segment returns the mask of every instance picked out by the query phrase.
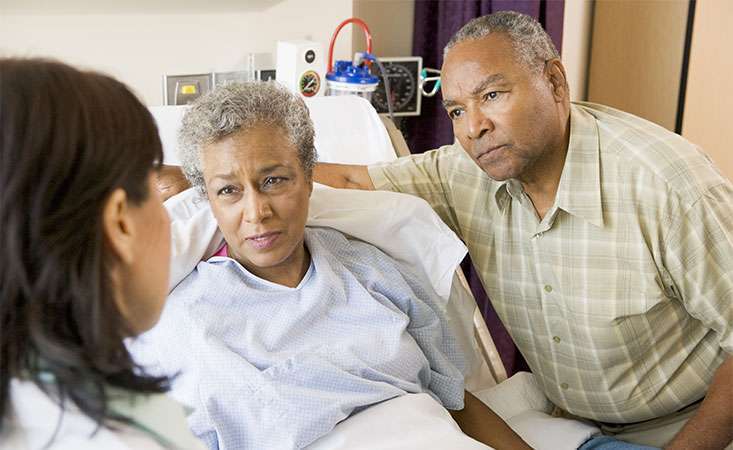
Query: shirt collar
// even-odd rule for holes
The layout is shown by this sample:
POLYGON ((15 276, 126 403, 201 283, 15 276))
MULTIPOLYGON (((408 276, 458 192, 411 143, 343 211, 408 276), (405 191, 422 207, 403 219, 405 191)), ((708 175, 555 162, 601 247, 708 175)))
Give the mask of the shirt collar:
MULTIPOLYGON (((603 215, 601 199, 600 170, 600 152, 598 128, 594 117, 577 105, 571 104, 570 125, 570 136, 567 154, 556 196, 556 206, 572 215, 579 217, 599 227, 603 226, 603 215)), ((511 179, 498 184, 494 195, 498 208, 502 213, 512 198, 520 200, 523 190, 520 181, 511 179)))
POLYGON ((600 170, 600 147, 598 127, 594 117, 579 106, 571 104, 570 127, 570 138, 565 162, 558 188, 556 204, 560 208, 570 214, 581 218, 599 227, 604 225, 601 195, 600 170))
POLYGON ((494 195, 499 211, 503 213, 506 207, 511 201, 512 198, 520 201, 521 194, 523 193, 523 189, 520 183, 517 180, 511 179, 499 183, 495 192, 494 195))

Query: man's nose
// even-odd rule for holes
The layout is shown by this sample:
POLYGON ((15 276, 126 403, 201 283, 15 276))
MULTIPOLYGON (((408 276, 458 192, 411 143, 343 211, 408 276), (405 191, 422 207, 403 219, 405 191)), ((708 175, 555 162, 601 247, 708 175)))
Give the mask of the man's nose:
POLYGON ((272 211, 269 197, 259 192, 250 191, 246 194, 243 217, 246 222, 251 223, 260 223, 264 220, 272 216, 272 211))
POLYGON ((466 110, 467 133, 469 138, 473 140, 482 138, 486 133, 490 133, 494 129, 494 125, 489 116, 482 111, 480 107, 475 106, 466 110))

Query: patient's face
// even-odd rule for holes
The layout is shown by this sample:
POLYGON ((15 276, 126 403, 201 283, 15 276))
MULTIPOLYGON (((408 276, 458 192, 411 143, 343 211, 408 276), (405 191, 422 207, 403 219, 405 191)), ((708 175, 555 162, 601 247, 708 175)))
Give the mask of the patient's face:
POLYGON ((297 285, 307 269, 309 261, 303 242, 312 182, 306 174, 299 161, 296 147, 279 128, 258 126, 226 137, 205 147, 203 153, 203 171, 208 197, 219 226, 227 242, 230 256, 239 262, 252 273, 260 277, 280 284, 297 285))

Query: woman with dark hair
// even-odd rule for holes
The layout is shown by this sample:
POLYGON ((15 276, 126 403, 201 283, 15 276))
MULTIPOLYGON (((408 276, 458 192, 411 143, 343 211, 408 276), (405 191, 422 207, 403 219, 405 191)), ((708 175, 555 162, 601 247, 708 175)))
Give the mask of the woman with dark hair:
POLYGON ((197 448, 201 445, 188 433, 181 407, 161 394, 167 387, 167 379, 147 376, 134 364, 122 340, 148 330, 158 321, 167 292, 170 251, 169 221, 155 188, 155 173, 163 158, 156 126, 148 111, 124 85, 110 77, 43 60, 0 59, 0 448, 106 448, 197 448))

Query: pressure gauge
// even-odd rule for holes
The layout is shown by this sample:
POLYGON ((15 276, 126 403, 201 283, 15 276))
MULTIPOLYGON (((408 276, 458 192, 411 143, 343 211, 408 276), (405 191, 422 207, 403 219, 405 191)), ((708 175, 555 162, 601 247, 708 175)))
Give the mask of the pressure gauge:
POLYGON ((301 75, 298 85, 299 91, 303 96, 308 97, 313 97, 319 92, 321 83, 320 77, 317 72, 312 70, 308 70, 301 75))
MULTIPOLYGON (((380 58, 390 83, 390 97, 395 116, 414 116, 420 114, 421 94, 419 87, 419 75, 422 68, 422 57, 391 57, 389 58, 380 58)), ((377 65, 372 64, 372 73, 378 73, 380 80, 379 84, 372 97, 372 103, 378 113, 388 113, 387 95, 385 88, 383 76, 378 70, 377 65)))

